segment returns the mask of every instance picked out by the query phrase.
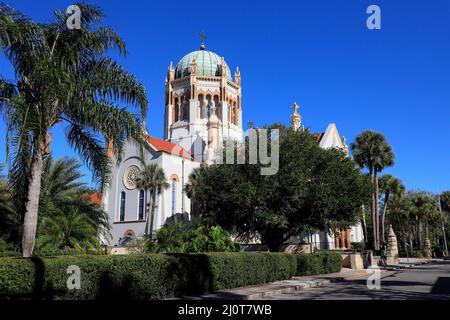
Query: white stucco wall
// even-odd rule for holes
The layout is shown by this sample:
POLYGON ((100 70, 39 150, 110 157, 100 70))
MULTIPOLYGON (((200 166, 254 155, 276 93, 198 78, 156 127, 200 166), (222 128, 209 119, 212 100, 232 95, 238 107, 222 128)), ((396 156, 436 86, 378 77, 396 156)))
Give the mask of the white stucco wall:
MULTIPOLYGON (((138 220, 139 198, 139 189, 128 190, 123 181, 123 177, 126 169, 133 165, 142 168, 142 165, 138 157, 138 152, 134 143, 127 143, 122 162, 118 165, 113 164, 111 181, 103 196, 103 205, 108 213, 109 221, 111 225, 111 237, 109 240, 109 245, 116 245, 123 236, 126 231, 131 230, 138 236, 144 234, 145 226, 145 220, 138 220), (124 221, 120 221, 120 210, 121 192, 125 192, 125 217, 124 221)), ((188 177, 192 170, 200 165, 199 163, 176 156, 160 152, 156 152, 149 147, 145 153, 145 162, 149 164, 154 163, 163 168, 170 187, 156 196, 156 206, 153 217, 153 231, 161 228, 169 217, 172 216, 172 182, 169 180, 171 176, 176 175, 180 181, 176 182, 175 209, 175 213, 181 213, 182 207, 182 199, 184 196, 185 206, 185 212, 190 214, 190 200, 183 192, 183 159, 184 159, 184 184, 188 181, 188 177)), ((148 203, 148 195, 146 195, 144 203, 148 203)))

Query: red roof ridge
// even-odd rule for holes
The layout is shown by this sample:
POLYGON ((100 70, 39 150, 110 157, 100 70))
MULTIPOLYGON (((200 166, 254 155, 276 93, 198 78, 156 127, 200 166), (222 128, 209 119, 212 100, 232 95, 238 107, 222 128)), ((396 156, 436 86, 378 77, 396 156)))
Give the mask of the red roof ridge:
POLYGON ((193 158, 191 154, 179 145, 148 135, 146 135, 146 138, 148 142, 156 151, 160 152, 164 152, 173 155, 185 158, 186 159, 192 160, 193 158))

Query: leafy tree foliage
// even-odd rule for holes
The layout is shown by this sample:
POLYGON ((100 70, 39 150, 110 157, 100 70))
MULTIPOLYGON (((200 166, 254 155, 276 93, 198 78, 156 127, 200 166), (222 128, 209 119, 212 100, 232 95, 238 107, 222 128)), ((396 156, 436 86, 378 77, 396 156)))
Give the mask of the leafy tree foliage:
POLYGON ((417 192, 409 191, 404 196, 394 198, 387 212, 387 218, 389 223, 393 225, 394 230, 396 231, 401 242, 401 246, 405 251, 409 248, 411 256, 413 248, 424 249, 424 238, 429 238, 432 244, 437 244, 439 236, 441 236, 441 225, 445 216, 440 215, 438 207, 437 197, 429 193, 423 191, 417 192), (430 229, 432 229, 433 236, 430 236, 430 229))
MULTIPOLYGON (((89 189, 80 180, 83 176, 80 172, 81 164, 72 158, 63 158, 55 160, 50 156, 44 160, 44 173, 42 179, 42 187, 39 204, 39 217, 37 233, 37 255, 66 253, 72 250, 78 252, 93 249, 99 249, 99 236, 108 237, 110 227, 107 214, 99 205, 92 203, 90 194, 95 191, 89 189)), ((8 236, 13 232, 20 232, 20 220, 9 219, 6 223, 3 215, 6 211, 2 211, 0 218, 0 229, 4 238, 9 242, 12 247, 16 247, 20 240, 20 236, 14 237, 8 236)), ((17 205, 9 193, 6 200, 7 205, 12 217, 16 217, 17 205)), ((5 180, 5 186, 9 186, 5 180)))
POLYGON ((443 211, 448 212, 446 213, 450 214, 450 191, 444 191, 440 196, 441 207, 443 211))
POLYGON ((144 164, 144 168, 139 173, 136 183, 137 188, 144 189, 146 194, 151 193, 147 197, 148 201, 147 205, 147 209, 145 231, 145 235, 152 235, 152 231, 153 227, 152 223, 153 221, 153 215, 155 200, 157 193, 162 191, 170 186, 166 178, 164 170, 156 164, 144 164))
POLYGON ((403 196, 405 191, 405 187, 401 181, 397 178, 389 174, 384 174, 386 175, 381 176, 379 180, 379 185, 381 193, 384 197, 383 202, 384 202, 383 206, 383 210, 381 214, 381 240, 384 245, 386 240, 385 227, 385 220, 387 209, 391 202, 395 200, 395 198, 403 196))
POLYGON ((207 252, 231 252, 238 251, 239 248, 237 244, 231 239, 230 234, 219 226, 205 227, 207 226, 198 226, 196 227, 176 221, 174 223, 166 225, 157 232, 157 241, 155 244, 151 238, 147 249, 152 252, 182 253, 207 252))
POLYGON ((15 79, 10 81, 0 77, 0 110, 5 116, 7 127, 7 141, 12 163, 11 181, 14 185, 13 191, 18 202, 22 204, 20 211, 24 216, 22 247, 23 255, 27 257, 33 254, 37 224, 42 175, 44 170, 43 161, 49 150, 52 128, 57 125, 64 126, 68 144, 75 149, 100 183, 107 180, 109 172, 109 158, 104 147, 105 140, 111 149, 120 161, 126 139, 134 139, 139 145, 143 144, 140 118, 116 104, 120 102, 136 107, 141 112, 141 116, 145 115, 148 103, 144 87, 134 76, 123 69, 115 60, 108 56, 110 50, 115 49, 121 54, 126 54, 127 50, 124 42, 116 32, 109 28, 100 26, 103 13, 99 8, 82 3, 78 3, 81 13, 81 29, 71 30, 66 26, 67 14, 63 11, 55 11, 55 21, 47 23, 36 23, 5 4, 0 4, 0 51, 7 57, 15 71, 15 79))
MULTIPOLYGON (((308 131, 296 131, 276 124, 280 136, 271 135, 275 139, 279 139, 279 169, 277 174, 264 176, 260 174, 261 164, 251 164, 247 161, 241 165, 219 164, 197 168, 190 177, 188 194, 195 197, 198 209, 197 214, 204 224, 219 225, 235 234, 243 240, 258 237, 273 251, 277 251, 282 244, 291 237, 299 235, 306 229, 326 230, 332 228, 352 225, 356 222, 361 205, 369 201, 371 189, 369 181, 361 174, 355 163, 342 152, 336 149, 324 150, 319 147, 317 142, 308 131)), ((248 140, 245 147, 248 156, 248 140)))
POLYGON ((371 203, 371 213, 373 230, 373 248, 378 251, 380 247, 380 226, 378 208, 379 193, 378 178, 378 174, 385 168, 393 165, 395 156, 391 147, 384 136, 380 133, 369 130, 367 130, 357 135, 355 141, 351 145, 352 155, 356 163, 362 168, 367 168, 373 184, 373 193, 371 203))
POLYGON ((89 249, 100 249, 96 225, 94 221, 90 219, 88 215, 79 211, 76 207, 75 209, 65 213, 64 215, 56 215, 52 217, 42 217, 39 228, 39 231, 37 241, 37 251, 42 253, 55 251, 59 253, 59 250, 66 250, 75 249, 76 252, 83 252, 89 249))

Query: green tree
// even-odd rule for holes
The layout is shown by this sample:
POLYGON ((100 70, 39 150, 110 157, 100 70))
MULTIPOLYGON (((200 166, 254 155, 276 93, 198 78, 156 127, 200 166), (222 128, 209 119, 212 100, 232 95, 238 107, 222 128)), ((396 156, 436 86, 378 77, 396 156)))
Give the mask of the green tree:
POLYGON ((450 191, 444 191, 440 196, 440 201, 442 210, 450 214, 450 191))
POLYGON ((75 158, 63 158, 55 160, 50 156, 44 160, 44 173, 42 177, 42 185, 39 204, 39 215, 44 219, 39 219, 38 228, 39 229, 42 221, 46 218, 53 218, 68 215, 66 214, 75 210, 85 215, 89 220, 93 222, 97 235, 105 237, 109 235, 110 226, 107 213, 102 209, 100 205, 91 203, 90 193, 95 191, 87 189, 85 183, 79 180, 85 176, 80 171, 81 165, 75 158))
POLYGON ((164 170, 155 164, 145 164, 143 168, 140 172, 138 177, 136 183, 137 188, 145 190, 145 193, 148 198, 147 207, 146 222, 144 234, 151 237, 153 228, 153 214, 156 194, 167 188, 170 186, 167 180, 165 175, 164 170))
POLYGON ((412 209, 411 213, 415 216, 417 223, 417 233, 419 241, 419 245, 421 249, 424 249, 423 231, 423 224, 425 224, 425 238, 429 238, 429 224, 434 222, 439 219, 440 215, 438 209, 437 202, 435 197, 429 193, 425 192, 411 192, 409 195, 412 205, 412 209))
MULTIPOLYGON (((353 225, 359 217, 361 205, 370 199, 370 184, 360 172, 353 161, 337 149, 323 150, 308 131, 297 131, 277 125, 279 136, 269 135, 274 139, 279 139, 279 169, 276 175, 261 175, 262 164, 249 164, 248 158, 246 164, 238 165, 219 164, 197 168, 190 177, 190 184, 198 204, 198 215, 202 222, 209 226, 218 225, 238 236, 242 240, 259 237, 272 251, 277 251, 282 244, 291 237, 299 235, 307 229, 326 230, 339 226, 343 227, 353 225)), ((246 155, 248 156, 248 142, 246 142, 246 155)))
POLYGON ((115 61, 106 54, 113 48, 126 55, 126 45, 117 33, 107 27, 99 27, 103 14, 99 8, 85 4, 77 4, 81 11, 81 29, 69 30, 66 25, 67 15, 61 11, 55 11, 55 21, 43 24, 34 22, 5 4, 0 4, 0 50, 10 61, 15 71, 15 81, 0 80, 0 111, 4 113, 7 125, 8 144, 13 162, 11 176, 17 199, 23 199, 24 225, 22 243, 23 256, 27 257, 32 255, 35 241, 42 176, 44 168, 43 160, 48 151, 51 138, 51 129, 57 125, 64 125, 68 144, 74 148, 92 171, 97 180, 103 182, 107 180, 109 169, 109 159, 101 139, 105 139, 119 161, 122 154, 124 142, 131 137, 143 146, 143 140, 139 117, 117 106, 118 101, 137 107, 144 116, 147 108, 147 99, 144 87, 133 75, 127 72, 115 61))
POLYGON ((100 249, 100 244, 98 238, 97 229, 94 221, 89 218, 87 214, 81 213, 78 208, 76 208, 62 215, 58 215, 50 217, 43 217, 40 226, 37 241, 37 249, 44 252, 49 251, 51 252, 56 249, 65 250, 74 249, 78 252, 82 252, 91 249, 100 249))
POLYGON ((386 214, 388 207, 392 201, 392 198, 401 197, 405 191, 405 187, 401 181, 401 180, 389 174, 384 174, 386 175, 381 176, 379 180, 379 184, 381 192, 384 196, 384 200, 383 209, 381 216, 381 239, 383 246, 386 241, 385 228, 385 220, 386 214))
POLYGON ((378 181, 378 174, 385 168, 394 165, 394 155, 391 147, 388 143, 384 135, 370 130, 366 130, 358 135, 355 140, 351 145, 352 155, 356 163, 362 168, 367 168, 373 184, 373 193, 371 203, 371 211, 373 231, 373 246, 375 250, 379 250, 380 246, 380 242, 379 227, 380 227, 378 209, 379 190, 378 181))
POLYGON ((13 209, 10 186, 6 177, 1 174, 3 169, 3 164, 0 163, 0 237, 4 239, 4 241, 11 242, 18 238, 19 234, 19 230, 17 227, 18 221, 18 217, 13 209))
POLYGON ((191 224, 187 224, 176 221, 173 223, 167 224, 157 232, 157 238, 156 247, 154 241, 150 238, 148 249, 152 252, 181 253, 208 252, 234 252, 239 250, 239 246, 232 240, 230 234, 219 226, 214 226, 208 227, 200 225, 196 227, 191 224))

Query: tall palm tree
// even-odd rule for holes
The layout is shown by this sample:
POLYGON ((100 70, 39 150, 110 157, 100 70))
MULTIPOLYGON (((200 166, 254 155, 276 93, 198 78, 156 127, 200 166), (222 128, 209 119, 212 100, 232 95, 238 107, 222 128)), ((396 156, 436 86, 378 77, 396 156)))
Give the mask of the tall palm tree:
POLYGON ((371 177, 374 188, 371 204, 371 214, 373 229, 373 246, 375 250, 379 250, 380 246, 378 205, 378 174, 385 168, 394 165, 394 155, 391 147, 388 143, 384 135, 370 130, 367 130, 357 135, 355 142, 351 143, 352 156, 356 163, 362 168, 367 168, 371 177))
POLYGON ((15 71, 15 81, 10 81, 0 78, 0 111, 4 113, 7 125, 8 152, 12 157, 11 176, 17 197, 24 197, 24 227, 22 241, 23 257, 32 256, 35 240, 42 175, 44 168, 44 157, 48 152, 51 139, 51 129, 57 126, 64 126, 68 144, 76 150, 99 182, 104 183, 108 178, 110 160, 103 145, 103 139, 110 143, 116 157, 120 161, 125 141, 132 138, 142 147, 144 144, 139 117, 119 107, 116 103, 121 102, 136 107, 144 118, 147 108, 147 99, 144 87, 133 75, 127 72, 115 61, 106 55, 112 48, 123 54, 127 54, 126 45, 117 33, 111 29, 97 26, 103 17, 103 13, 99 8, 85 4, 77 4, 81 11, 81 30, 71 30, 66 27, 67 14, 62 11, 55 11, 55 21, 47 24, 37 24, 5 4, 0 4, 0 49, 10 61, 15 71))
POLYGON ((199 209, 200 204, 197 199, 196 194, 197 196, 197 189, 200 182, 199 179, 200 179, 199 170, 198 168, 195 168, 189 176, 188 182, 185 187, 185 191, 186 195, 190 200, 191 204, 191 216, 193 220, 195 220, 199 218, 198 213, 199 215, 200 207, 199 209))
POLYGON ((384 201, 383 210, 381 216, 381 240, 383 245, 386 241, 385 234, 385 219, 387 210, 390 203, 391 197, 395 198, 396 197, 401 197, 405 191, 405 187, 401 181, 401 180, 389 174, 384 174, 386 175, 381 176, 379 180, 380 191, 384 194, 384 201))
POLYGON ((419 241, 419 247, 424 250, 423 229, 423 225, 425 222, 425 239, 429 238, 429 223, 437 220, 440 216, 436 202, 434 197, 430 194, 426 192, 413 192, 415 193, 410 193, 411 199, 413 205, 412 212, 415 215, 417 223, 417 234, 419 241))
POLYGON ((143 168, 140 172, 136 181, 137 188, 146 190, 144 191, 147 196, 149 192, 147 207, 146 221, 145 230, 145 235, 152 236, 153 223, 153 214, 156 194, 169 187, 170 186, 166 179, 165 175, 164 170, 155 164, 145 164, 143 168))

